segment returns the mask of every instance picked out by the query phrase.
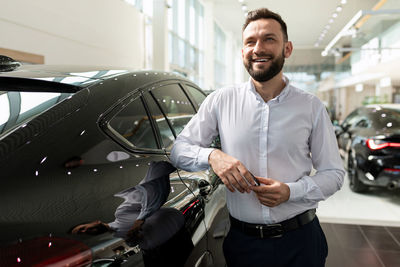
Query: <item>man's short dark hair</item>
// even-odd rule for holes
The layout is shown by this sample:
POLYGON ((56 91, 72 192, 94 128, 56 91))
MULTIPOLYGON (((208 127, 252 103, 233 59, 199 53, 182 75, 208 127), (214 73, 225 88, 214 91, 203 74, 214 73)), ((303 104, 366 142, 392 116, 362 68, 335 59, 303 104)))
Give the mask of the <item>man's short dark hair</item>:
POLYGON ((266 8, 262 8, 254 10, 248 12, 245 22, 243 26, 242 31, 243 32, 248 25, 250 23, 257 20, 262 19, 273 19, 277 21, 281 26, 281 28, 284 38, 285 41, 288 41, 287 27, 281 16, 278 14, 273 12, 266 8))

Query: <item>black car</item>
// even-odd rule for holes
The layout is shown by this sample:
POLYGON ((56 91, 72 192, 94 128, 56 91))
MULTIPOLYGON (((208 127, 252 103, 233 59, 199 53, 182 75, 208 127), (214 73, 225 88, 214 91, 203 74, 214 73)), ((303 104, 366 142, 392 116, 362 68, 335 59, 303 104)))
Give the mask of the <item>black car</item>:
POLYGON ((348 115, 340 126, 336 128, 336 133, 341 154, 345 161, 350 182, 350 188, 356 192, 362 192, 367 190, 370 186, 379 187, 386 187, 390 189, 394 189, 400 187, 400 104, 383 104, 379 105, 372 105, 361 107, 356 109, 348 115))
POLYGON ((198 109, 205 96, 200 88, 188 80, 168 72, 118 70, 83 67, 68 67, 37 65, 21 65, 7 57, 0 57, 0 254, 0 266, 224 266, 221 244, 228 227, 224 187, 218 178, 209 171, 192 173, 176 170, 169 162, 169 152, 175 138, 198 109))

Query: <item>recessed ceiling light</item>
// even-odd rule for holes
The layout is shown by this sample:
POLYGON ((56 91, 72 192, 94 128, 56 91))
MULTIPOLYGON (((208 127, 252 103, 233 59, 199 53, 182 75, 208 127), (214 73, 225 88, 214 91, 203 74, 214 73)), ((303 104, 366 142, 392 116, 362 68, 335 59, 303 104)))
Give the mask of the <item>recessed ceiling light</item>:
POLYGON ((243 0, 237 0, 241 3, 243 3, 245 1, 243 0))
POLYGON ((347 2, 347 0, 341 0, 341 4, 346 4, 347 2))
POLYGON ((242 5, 242 9, 243 11, 247 11, 247 6, 246 5, 242 5))
POLYGON ((331 24, 335 21, 334 20, 332 17, 329 21, 330 25, 331 24))
POLYGON ((334 18, 335 18, 339 15, 337 13, 333 13, 332 16, 334 18))
POLYGON ((339 5, 336 9, 337 12, 341 12, 342 11, 342 7, 340 6, 339 5))

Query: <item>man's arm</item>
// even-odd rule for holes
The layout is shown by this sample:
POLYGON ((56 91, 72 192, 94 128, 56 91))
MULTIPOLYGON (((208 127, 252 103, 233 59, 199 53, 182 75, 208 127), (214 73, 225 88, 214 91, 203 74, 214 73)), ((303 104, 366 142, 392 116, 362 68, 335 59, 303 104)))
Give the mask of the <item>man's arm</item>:
POLYGON ((312 202, 316 202, 324 200, 341 188, 345 172, 342 163, 339 153, 335 135, 328 115, 323 106, 322 106, 315 121, 310 138, 310 148, 312 155, 312 159, 313 165, 317 172, 313 177, 307 176, 301 177, 298 181, 290 183, 285 183, 269 178, 257 177, 262 186, 252 186, 251 188, 256 194, 261 204, 271 207, 277 206, 282 203, 288 201, 308 200, 312 202))
POLYGON ((206 169, 211 166, 214 171, 220 178, 230 191, 234 192, 235 189, 242 193, 245 191, 250 192, 249 187, 249 183, 254 184, 250 174, 245 166, 241 162, 218 149, 213 148, 209 148, 210 144, 218 134, 218 115, 216 111, 218 104, 218 96, 216 92, 207 97, 201 106, 198 112, 190 121, 179 135, 174 143, 171 153, 171 160, 174 166, 189 171, 197 171, 206 169))
POLYGON ((188 171, 197 171, 207 169, 209 165, 208 161, 209 155, 213 149, 209 147, 214 138, 218 135, 216 112, 214 111, 214 107, 217 98, 216 91, 207 97, 200 107, 197 113, 189 122, 178 136, 174 143, 171 152, 171 161, 175 167, 188 171))
POLYGON ((293 183, 288 183, 291 193, 289 201, 294 201, 304 199, 315 202, 321 201, 326 199, 340 189, 343 183, 345 173, 342 161, 339 154, 337 142, 331 122, 327 113, 323 105, 322 104, 315 120, 309 142, 313 165, 317 172, 314 176, 305 176, 293 183))

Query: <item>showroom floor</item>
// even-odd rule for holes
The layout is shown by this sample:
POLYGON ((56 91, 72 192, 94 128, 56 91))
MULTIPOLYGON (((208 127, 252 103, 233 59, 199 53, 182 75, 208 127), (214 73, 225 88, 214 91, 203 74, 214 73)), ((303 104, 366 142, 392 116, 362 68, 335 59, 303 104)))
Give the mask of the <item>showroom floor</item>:
POLYGON ((327 238, 329 247, 329 254, 327 260, 326 267, 373 267, 377 266, 382 267, 390 267, 400 266, 400 191, 389 191, 382 189, 375 189, 363 194, 357 194, 352 192, 349 188, 347 177, 346 176, 342 189, 326 201, 320 203, 317 213, 327 238))

